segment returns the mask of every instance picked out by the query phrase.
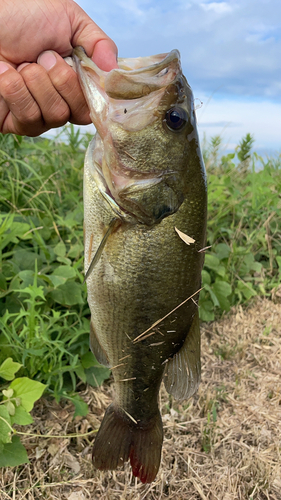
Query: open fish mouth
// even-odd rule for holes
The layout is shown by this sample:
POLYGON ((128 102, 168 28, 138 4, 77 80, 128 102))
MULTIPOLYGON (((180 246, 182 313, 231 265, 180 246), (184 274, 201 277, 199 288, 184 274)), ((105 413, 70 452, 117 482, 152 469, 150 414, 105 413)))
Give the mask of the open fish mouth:
POLYGON ((167 54, 136 58, 118 58, 119 68, 108 72, 101 70, 85 53, 83 47, 76 47, 73 52, 76 70, 90 110, 90 116, 97 130, 94 147, 89 148, 86 160, 102 195, 115 211, 125 218, 129 216, 139 222, 150 225, 175 212, 181 204, 184 196, 180 188, 182 173, 180 166, 183 157, 178 153, 178 160, 172 152, 173 144, 170 148, 167 139, 174 144, 193 130, 192 123, 193 118, 191 102, 193 98, 191 90, 182 74, 179 51, 173 50, 167 54), (173 160, 178 167, 174 169, 173 160))
POLYGON ((169 53, 156 55, 147 57, 131 58, 119 58, 118 61, 119 68, 108 72, 101 70, 86 54, 83 48, 79 46, 73 50, 73 56, 75 63, 76 69, 86 90, 88 90, 88 94, 96 91, 93 88, 93 81, 96 88, 99 87, 111 98, 128 100, 140 98, 150 94, 162 88, 173 81, 181 69, 180 60, 180 55, 178 50, 173 50, 169 53))

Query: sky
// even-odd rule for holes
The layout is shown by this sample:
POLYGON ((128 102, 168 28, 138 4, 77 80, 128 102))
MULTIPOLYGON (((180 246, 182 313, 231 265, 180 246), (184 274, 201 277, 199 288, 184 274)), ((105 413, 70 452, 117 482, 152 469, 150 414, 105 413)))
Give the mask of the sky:
POLYGON ((120 57, 130 57, 145 56, 167 52, 175 48, 180 50, 183 71, 192 89, 198 107, 197 112, 199 134, 201 139, 206 136, 207 140, 216 135, 222 135, 225 150, 233 149, 248 132, 255 137, 255 148, 257 152, 270 154, 281 153, 281 0, 233 0, 229 1, 183 0, 77 0, 77 2, 88 14, 117 44, 120 57))

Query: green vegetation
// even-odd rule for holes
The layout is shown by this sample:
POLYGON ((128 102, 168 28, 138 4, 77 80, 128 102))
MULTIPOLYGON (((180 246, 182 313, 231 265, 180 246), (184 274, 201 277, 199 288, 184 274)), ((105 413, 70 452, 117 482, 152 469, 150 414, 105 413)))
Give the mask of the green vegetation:
MULTIPOLYGON (((13 428, 13 423, 25 425, 29 422, 27 409, 42 393, 37 392, 25 408, 22 395, 16 392, 17 382, 24 381, 26 391, 32 392, 35 383, 59 400, 64 396, 75 404, 75 415, 85 415, 88 407, 75 392, 79 382, 97 385, 109 376, 109 370, 99 365, 89 350, 89 310, 86 298, 86 286, 83 282, 83 219, 82 174, 85 149, 90 137, 81 135, 70 126, 64 129, 66 141, 22 138, 18 136, 0 136, 0 381, 2 392, 0 396, 0 435, 4 437, 0 444, 0 467, 4 447, 10 446, 14 454, 23 457, 24 453, 13 428)), ((208 237, 203 280, 204 287, 200 297, 200 318, 208 322, 235 304, 247 302, 257 294, 269 296, 279 286, 281 278, 281 200, 281 161, 272 159, 264 161, 251 151, 253 139, 248 133, 233 153, 220 158, 221 139, 215 136, 204 152, 209 186, 208 237), (262 162, 262 170, 256 171, 257 161, 262 162)))
POLYGON ((26 377, 13 379, 15 374, 22 366, 18 363, 13 362, 12 358, 7 358, 0 367, 0 376, 5 380, 13 380, 7 389, 3 389, 2 394, 2 401, 0 401, 0 467, 14 466, 29 462, 26 450, 20 441, 19 434, 25 434, 17 431, 12 427, 15 423, 23 426, 31 424, 33 420, 30 413, 36 400, 40 398, 43 393, 46 386, 36 381, 31 380, 26 377))
MULTIPOLYGON (((82 175, 85 146, 90 140, 87 136, 82 137, 71 127, 66 129, 67 144, 46 139, 35 140, 13 136, 0 136, 0 343, 0 365, 8 356, 21 365, 19 375, 29 377, 46 385, 57 400, 64 396, 71 398, 79 380, 95 385, 99 384, 109 375, 109 371, 99 365, 89 350, 89 312, 86 296, 86 286, 83 282, 83 220, 82 175)), ((78 403, 76 396, 72 402, 78 403)))
POLYGON ((229 310, 231 306, 246 302, 257 294, 270 297, 275 288, 281 283, 281 158, 264 160, 255 153, 250 154, 254 139, 248 134, 241 141, 235 152, 219 158, 219 151, 221 144, 221 137, 214 137, 203 153, 208 175, 208 236, 207 245, 212 247, 206 252, 203 274, 203 290, 200 297, 200 316, 202 320, 209 321, 214 319, 216 314, 229 310), (256 164, 261 164, 262 168, 256 169, 256 164))

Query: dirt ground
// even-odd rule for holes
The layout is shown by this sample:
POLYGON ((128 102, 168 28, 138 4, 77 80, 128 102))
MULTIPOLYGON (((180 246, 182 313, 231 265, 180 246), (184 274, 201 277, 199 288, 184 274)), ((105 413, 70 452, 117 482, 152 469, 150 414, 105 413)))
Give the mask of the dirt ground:
POLYGON ((106 407, 110 403, 112 388, 110 381, 101 388, 95 389, 89 387, 80 394, 89 405, 91 411, 87 417, 77 417, 73 420, 73 406, 63 401, 61 405, 46 399, 40 400, 33 411, 34 422, 27 431, 34 434, 21 439, 28 451, 30 464, 12 469, 1 469, 0 474, 0 500, 96 500, 148 500, 161 499, 190 500, 281 500, 281 303, 259 299, 247 309, 238 308, 219 321, 202 326, 202 382, 196 396, 185 404, 177 404, 162 388, 160 401, 164 427, 164 440, 161 466, 155 482, 146 486, 133 478, 128 463, 122 471, 104 473, 94 470, 91 461, 91 444, 106 407), (37 437, 36 434, 49 434, 47 438, 37 437))

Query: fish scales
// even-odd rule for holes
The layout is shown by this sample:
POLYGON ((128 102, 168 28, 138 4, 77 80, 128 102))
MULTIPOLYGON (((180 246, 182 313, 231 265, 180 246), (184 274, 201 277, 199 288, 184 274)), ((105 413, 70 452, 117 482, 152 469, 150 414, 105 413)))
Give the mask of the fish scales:
POLYGON ((144 483, 154 481, 160 464, 163 433, 158 403, 160 384, 163 379, 168 391, 179 399, 188 398, 196 391, 200 378, 200 336, 197 306, 204 255, 200 250, 205 246, 206 220, 206 177, 198 140, 192 92, 181 71, 178 51, 150 58, 126 59, 119 60, 120 69, 107 73, 100 70, 85 54, 81 48, 75 48, 74 58, 81 85, 88 103, 97 132, 86 153, 84 179, 85 268, 91 319, 90 345, 98 360, 112 368, 115 391, 113 403, 107 409, 94 444, 93 455, 94 466, 102 470, 115 469, 129 459, 134 473, 144 483), (196 241, 187 246, 176 232, 175 227, 196 241), (95 258, 95 269, 88 264, 95 258), (194 300, 185 300, 194 295, 194 300))

